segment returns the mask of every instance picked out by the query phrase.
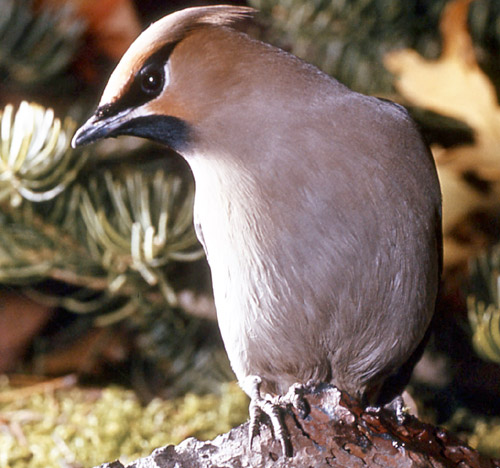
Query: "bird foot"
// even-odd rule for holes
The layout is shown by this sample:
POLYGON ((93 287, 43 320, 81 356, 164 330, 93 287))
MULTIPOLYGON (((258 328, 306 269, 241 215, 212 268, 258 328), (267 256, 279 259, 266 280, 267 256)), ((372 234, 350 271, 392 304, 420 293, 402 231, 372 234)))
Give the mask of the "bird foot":
POLYGON ((251 376, 250 398, 251 400, 249 408, 250 417, 249 434, 249 444, 251 449, 254 438, 260 433, 260 425, 263 417, 267 417, 273 436, 278 439, 281 445, 283 455, 289 457, 293 457, 293 450, 288 430, 284 422, 282 412, 284 408, 280 404, 279 398, 275 401, 269 397, 263 398, 260 391, 261 381, 260 377, 256 376, 251 376))
POLYGON ((315 381, 311 380, 306 383, 296 383, 290 386, 288 392, 283 396, 278 396, 278 401, 280 405, 288 407, 292 406, 296 409, 298 414, 301 419, 305 419, 308 415, 310 413, 310 409, 309 405, 303 395, 312 389, 316 383, 315 381))

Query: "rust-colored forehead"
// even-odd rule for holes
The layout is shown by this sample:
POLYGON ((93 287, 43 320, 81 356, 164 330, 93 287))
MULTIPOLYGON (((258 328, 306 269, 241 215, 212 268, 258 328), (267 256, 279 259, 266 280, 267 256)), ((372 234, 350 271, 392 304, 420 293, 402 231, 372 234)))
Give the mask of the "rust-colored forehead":
POLYGON ((224 5, 188 8, 169 15, 154 23, 137 38, 124 55, 112 74, 101 98, 100 106, 108 105, 121 97, 126 91, 134 77, 140 70, 149 57, 163 47, 169 44, 174 44, 180 41, 190 32, 198 28, 209 25, 229 25, 246 17, 251 16, 254 12, 253 8, 224 5))

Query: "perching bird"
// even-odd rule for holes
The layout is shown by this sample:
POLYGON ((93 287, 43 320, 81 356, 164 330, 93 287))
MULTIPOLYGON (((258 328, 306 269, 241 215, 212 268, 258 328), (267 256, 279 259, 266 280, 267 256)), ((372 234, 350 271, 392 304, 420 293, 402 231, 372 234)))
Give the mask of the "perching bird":
POLYGON ((110 78, 94 116, 75 134, 73 145, 88 144, 102 138, 130 134, 162 142, 186 158, 195 178, 195 227, 210 264, 219 326, 231 365, 243 389, 252 397, 251 415, 255 422, 262 407, 276 421, 275 407, 259 391, 273 395, 284 394, 291 385, 312 380, 331 383, 368 404, 386 404, 402 391, 420 351, 435 308, 441 260, 441 197, 434 161, 414 122, 400 105, 356 93, 297 57, 231 29, 231 23, 253 13, 249 8, 222 5, 186 9, 164 17, 142 33, 126 52, 110 78))

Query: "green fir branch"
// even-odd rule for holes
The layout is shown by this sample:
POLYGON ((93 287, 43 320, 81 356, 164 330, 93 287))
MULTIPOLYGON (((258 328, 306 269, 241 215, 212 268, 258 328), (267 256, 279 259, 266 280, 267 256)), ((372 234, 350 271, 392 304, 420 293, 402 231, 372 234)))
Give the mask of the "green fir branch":
POLYGON ((9 80, 18 84, 31 85, 45 82, 63 71, 73 59, 80 45, 86 26, 83 20, 75 16, 72 8, 69 4, 57 9, 50 9, 42 6, 39 11, 34 12, 33 1, 29 0, 0 0, 0 9, 2 13, 0 17, 0 69, 9 80))
POLYGON ((193 187, 186 191, 180 178, 175 176, 167 176, 160 170, 152 175, 140 172, 126 173, 121 180, 106 170, 102 176, 93 177, 82 194, 81 212, 88 230, 87 241, 90 251, 99 260, 110 275, 110 287, 118 293, 125 285, 138 282, 135 277, 138 273, 149 286, 157 286, 169 305, 173 306, 177 304, 175 293, 163 270, 166 265, 173 261, 192 261, 201 258, 203 254, 194 232, 192 221, 193 187), (111 206, 115 209, 106 213, 106 206, 111 206))
POLYGON ((14 207, 20 205, 23 198, 32 202, 40 202, 53 199, 63 191, 74 180, 87 159, 86 153, 70 149, 70 140, 77 124, 73 120, 68 118, 63 122, 55 117, 52 109, 45 109, 39 105, 22 102, 15 114, 13 105, 7 105, 0 115, 1 122, 0 131, 0 203, 9 200, 14 207))
POLYGON ((472 339, 473 347, 482 358, 489 361, 500 363, 500 308, 499 297, 500 275, 500 245, 488 252, 484 253, 470 263, 470 285, 471 291, 467 299, 469 321, 473 334, 472 339))
POLYGON ((167 175, 161 170, 152 173, 135 170, 113 174, 108 170, 98 171, 98 175, 76 179, 89 156, 68 146, 76 124, 68 118, 63 122, 56 118, 52 110, 23 102, 15 113, 13 106, 8 105, 0 116, 0 209, 0 281, 7 283, 31 283, 49 278, 102 293, 101 297, 92 299, 68 296, 61 299, 59 304, 76 312, 93 311, 110 305, 117 297, 130 297, 141 294, 156 304, 161 296, 171 307, 177 305, 176 294, 164 270, 172 262, 198 260, 203 254, 195 235, 192 223, 193 186, 177 176, 167 175))
MULTIPOLYGON (((175 263, 198 260, 204 255, 194 233, 192 218, 194 190, 192 179, 158 169, 154 173, 137 166, 110 170, 96 158, 91 172, 82 174, 82 168, 90 155, 70 148, 69 143, 75 128, 74 121, 56 119, 53 111, 34 104, 22 103, 17 111, 9 104, 0 115, 0 280, 2 284, 17 284, 36 301, 79 314, 92 314, 95 326, 107 326, 126 319, 129 327, 136 330, 139 349, 161 367, 165 378, 174 381, 182 375, 182 385, 175 385, 176 389, 212 388, 222 375, 208 370, 209 355, 218 352, 213 340, 205 347, 206 331, 202 320, 186 316, 178 306, 175 285, 175 263), (62 292, 47 290, 45 280, 54 280, 67 284, 62 292)), ((227 362, 220 368, 228 370, 227 362)))

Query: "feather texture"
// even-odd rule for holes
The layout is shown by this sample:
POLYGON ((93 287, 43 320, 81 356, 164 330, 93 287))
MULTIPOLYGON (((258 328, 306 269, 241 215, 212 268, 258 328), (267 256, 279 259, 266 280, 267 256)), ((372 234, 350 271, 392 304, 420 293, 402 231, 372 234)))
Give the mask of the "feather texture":
POLYGON ((318 69, 289 54, 227 27, 228 23, 251 12, 237 7, 209 7, 176 13, 157 22, 136 40, 115 70, 102 97, 101 107, 127 99, 118 115, 96 115, 81 131, 81 141, 125 132, 159 139, 179 152, 191 166, 196 182, 195 216, 198 233, 210 263, 219 324, 232 367, 247 393, 252 393, 245 383, 249 376, 258 375, 266 392, 283 393, 291 384, 312 379, 330 382, 360 398, 376 395, 386 379, 412 360, 426 333, 434 311, 439 279, 441 252, 441 202, 439 184, 432 156, 408 113, 396 104, 355 93, 318 69), (152 98, 142 94, 134 106, 127 89, 160 56, 158 71, 168 67, 168 79, 152 98), (150 135, 153 121, 167 128, 150 135), (157 51, 169 46, 169 55, 157 55, 157 51), (147 117, 148 129, 142 128, 147 117))

